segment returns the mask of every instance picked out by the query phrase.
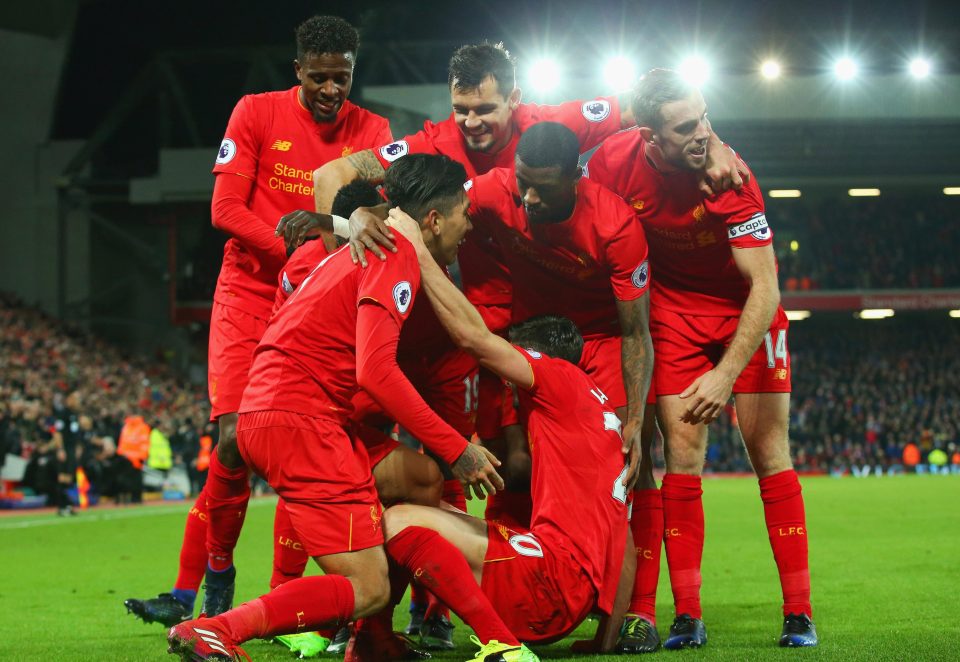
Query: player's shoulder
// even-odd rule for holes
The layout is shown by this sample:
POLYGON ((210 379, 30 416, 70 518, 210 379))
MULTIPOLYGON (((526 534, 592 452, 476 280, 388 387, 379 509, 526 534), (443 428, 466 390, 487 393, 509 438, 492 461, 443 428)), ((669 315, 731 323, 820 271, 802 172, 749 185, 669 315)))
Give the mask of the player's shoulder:
POLYGON ((708 211, 721 214, 727 211, 734 211, 739 210, 746 206, 757 206, 763 209, 763 194, 756 176, 740 155, 738 155, 741 161, 747 168, 749 175, 749 180, 744 182, 743 186, 739 189, 729 189, 707 199, 705 205, 708 211))
POLYGON ((637 127, 631 127, 621 130, 605 139, 594 154, 593 158, 599 158, 610 164, 622 163, 636 159, 643 155, 644 143, 641 133, 637 127))
POLYGON ((597 222, 598 229, 609 227, 619 228, 623 224, 622 219, 633 219, 634 212, 632 207, 624 201, 622 197, 602 184, 587 178, 582 178, 578 186, 579 194, 587 197, 593 209, 597 222))
POLYGON ((296 86, 285 90, 269 91, 249 94, 242 96, 238 102, 237 106, 244 105, 252 109, 262 109, 278 107, 289 103, 292 95, 296 94, 296 86))
POLYGON ((346 118, 361 125, 380 128, 389 124, 389 120, 385 117, 367 109, 348 100, 345 100, 341 112, 346 114, 346 118))

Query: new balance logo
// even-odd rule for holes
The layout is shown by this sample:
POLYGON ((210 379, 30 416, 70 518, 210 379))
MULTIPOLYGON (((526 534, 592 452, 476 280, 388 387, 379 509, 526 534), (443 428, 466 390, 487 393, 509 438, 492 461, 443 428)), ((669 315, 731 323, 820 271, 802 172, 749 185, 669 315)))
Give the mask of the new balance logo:
POLYGON ((292 146, 292 142, 284 140, 276 140, 271 147, 271 149, 285 152, 290 150, 292 146))
POLYGON ((212 631, 194 627, 193 629, 210 648, 219 652, 232 659, 232 655, 218 637, 216 633, 212 631))

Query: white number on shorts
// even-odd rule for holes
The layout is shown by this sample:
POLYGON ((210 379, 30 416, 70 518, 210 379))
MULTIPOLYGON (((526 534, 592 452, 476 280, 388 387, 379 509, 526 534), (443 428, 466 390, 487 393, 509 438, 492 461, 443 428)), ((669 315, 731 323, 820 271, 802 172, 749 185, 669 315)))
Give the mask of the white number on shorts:
POLYGON ((612 495, 615 500, 626 505, 627 495, 626 487, 623 482, 630 468, 629 463, 626 463, 623 469, 616 478, 614 484, 613 483, 612 495))
POLYGON ((783 367, 787 367, 789 363, 789 357, 787 347, 787 333, 786 329, 782 329, 777 332, 777 337, 775 345, 772 339, 771 333, 767 332, 764 337, 764 342, 766 351, 768 368, 774 368, 776 364, 776 358, 782 361, 783 367))
POLYGON ((527 534, 517 534, 508 539, 509 544, 520 554, 524 556, 543 558, 544 554, 541 544, 535 539, 533 535, 527 534))
POLYGON ((463 383, 465 388, 465 400, 464 413, 476 412, 478 400, 478 386, 479 374, 474 375, 463 379, 463 383))
POLYGON ((596 387, 590 390, 592 395, 597 398, 600 403, 603 404, 609 399, 598 387, 596 387))

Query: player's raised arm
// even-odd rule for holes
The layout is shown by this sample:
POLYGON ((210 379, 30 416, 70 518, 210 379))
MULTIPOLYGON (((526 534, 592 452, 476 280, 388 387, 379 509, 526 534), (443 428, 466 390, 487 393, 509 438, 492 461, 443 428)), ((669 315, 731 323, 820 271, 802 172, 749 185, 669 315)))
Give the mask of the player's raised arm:
POLYGON ((533 373, 529 364, 508 341, 490 332, 475 308, 455 286, 437 264, 424 244, 415 221, 399 209, 392 209, 390 213, 390 224, 411 241, 416 249, 421 271, 421 288, 427 294, 438 318, 458 346, 477 358, 482 365, 521 388, 528 389, 533 386, 533 373))
POLYGON ((357 152, 328 162, 313 172, 315 210, 322 213, 329 213, 332 207, 333 199, 339 189, 358 178, 373 183, 378 184, 383 181, 385 170, 371 149, 357 152))

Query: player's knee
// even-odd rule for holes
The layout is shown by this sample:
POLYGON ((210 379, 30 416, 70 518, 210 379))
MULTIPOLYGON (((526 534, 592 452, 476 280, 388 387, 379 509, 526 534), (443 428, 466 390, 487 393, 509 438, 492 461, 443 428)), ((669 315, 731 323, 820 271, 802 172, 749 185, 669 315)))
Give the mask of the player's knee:
POLYGON ((383 514, 382 524, 384 532, 385 540, 389 540, 405 529, 416 524, 416 520, 415 516, 417 506, 403 504, 399 504, 386 509, 383 514))
POLYGON ((755 473, 761 478, 792 469, 792 461, 790 456, 788 439, 778 435, 773 437, 757 440, 748 446, 748 451, 755 473))
POLYGON ((238 448, 236 431, 237 421, 237 414, 229 414, 222 416, 218 420, 220 431, 220 436, 216 450, 219 461, 228 468, 237 468, 243 465, 243 460, 238 448))

